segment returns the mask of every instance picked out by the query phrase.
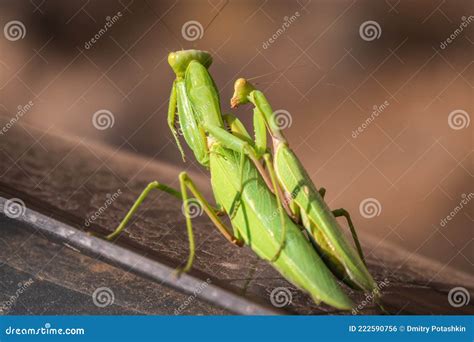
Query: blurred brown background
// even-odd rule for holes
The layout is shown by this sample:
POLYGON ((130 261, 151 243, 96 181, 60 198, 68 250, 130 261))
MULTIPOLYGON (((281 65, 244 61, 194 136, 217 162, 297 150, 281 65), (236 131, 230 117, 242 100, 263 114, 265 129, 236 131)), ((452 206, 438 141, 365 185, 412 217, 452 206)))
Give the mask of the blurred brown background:
MULTIPOLYGON (((469 201, 443 225, 442 220, 473 192, 472 128, 474 69, 473 62, 474 22, 472 1, 239 1, 118 1, 62 1, 27 0, 1 3, 0 24, 4 29, 0 39, 0 113, 7 118, 18 116, 19 107, 32 103, 19 122, 26 131, 30 125, 52 132, 82 137, 114 146, 119 150, 146 155, 153 159, 183 165, 166 124, 167 101, 174 77, 166 61, 169 51, 192 48, 208 50, 215 56, 211 71, 220 91, 224 111, 228 111, 233 82, 238 77, 264 76, 256 80, 275 108, 289 112, 291 123, 285 133, 317 185, 327 187, 327 199, 333 208, 344 207, 351 212, 357 228, 372 235, 378 240, 401 246, 410 253, 417 253, 472 273, 474 201, 469 201), (106 109, 114 124, 102 131, 93 125, 93 114, 106 109), (367 199, 377 207, 375 217, 360 208, 367 199), (372 114, 374 106, 385 106, 377 115, 372 114), (358 133, 354 133, 368 118, 370 123, 358 133)), ((250 125, 250 107, 242 107, 235 112, 250 125)), ((186 168, 199 169, 189 157, 186 168)))

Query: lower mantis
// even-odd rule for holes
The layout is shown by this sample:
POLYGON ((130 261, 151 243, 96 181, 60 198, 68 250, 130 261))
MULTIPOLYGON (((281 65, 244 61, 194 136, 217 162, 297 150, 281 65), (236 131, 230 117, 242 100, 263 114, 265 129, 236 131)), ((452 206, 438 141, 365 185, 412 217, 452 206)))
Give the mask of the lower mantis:
MULTIPOLYGON (((302 223, 315 245, 319 253, 336 276, 350 286, 356 289, 367 291, 376 291, 376 285, 365 264, 363 253, 356 232, 349 214, 345 209, 330 210, 324 200, 325 188, 317 190, 300 161, 290 147, 274 116, 272 108, 261 91, 255 89, 254 85, 242 78, 236 81, 234 85, 234 94, 230 102, 233 108, 241 104, 250 103, 254 104, 254 122, 258 116, 264 122, 272 139, 273 147, 273 165, 268 162, 269 167, 273 169, 286 201, 290 210, 289 214, 298 222, 302 223), (341 229, 335 218, 341 216, 345 217, 350 228, 358 253, 356 253, 341 233, 341 229)), ((268 154, 262 156, 268 158, 268 154)))
POLYGON ((270 262, 286 279, 305 291, 318 303, 322 301, 337 308, 349 310, 353 304, 342 290, 331 272, 312 244, 302 232, 300 227, 282 208, 277 176, 269 166, 268 174, 262 167, 259 157, 266 149, 266 138, 265 123, 261 116, 255 116, 255 136, 254 141, 238 119, 230 115, 221 115, 218 92, 207 69, 212 61, 210 55, 204 51, 188 50, 170 53, 168 60, 176 75, 171 94, 168 121, 172 132, 176 138, 175 121, 176 108, 178 113, 180 127, 187 143, 200 163, 210 171, 212 190, 219 209, 214 208, 204 197, 187 173, 183 172, 179 174, 180 190, 174 189, 157 181, 151 182, 143 191, 119 225, 107 238, 112 239, 118 236, 125 228, 132 217, 152 190, 161 190, 183 201, 189 244, 189 255, 185 266, 179 272, 186 272, 191 268, 195 253, 194 235, 188 205, 188 190, 192 193, 221 234, 230 242, 239 246, 246 244, 260 257, 270 262), (232 228, 227 228, 218 215, 223 212, 229 216, 232 228))

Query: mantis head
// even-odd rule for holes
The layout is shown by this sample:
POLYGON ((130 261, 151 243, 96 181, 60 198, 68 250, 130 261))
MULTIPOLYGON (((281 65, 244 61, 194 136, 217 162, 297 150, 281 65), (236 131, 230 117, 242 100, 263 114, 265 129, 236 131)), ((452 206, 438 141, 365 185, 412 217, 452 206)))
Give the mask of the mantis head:
POLYGON ((168 56, 168 62, 171 67, 175 73, 177 77, 183 77, 190 62, 195 60, 207 68, 212 64, 212 57, 208 52, 199 50, 180 50, 182 51, 171 52, 168 56))
POLYGON ((244 78, 240 78, 235 81, 234 86, 234 92, 233 96, 231 100, 231 108, 234 108, 242 104, 248 103, 251 92, 255 90, 255 87, 249 82, 245 79, 244 78))

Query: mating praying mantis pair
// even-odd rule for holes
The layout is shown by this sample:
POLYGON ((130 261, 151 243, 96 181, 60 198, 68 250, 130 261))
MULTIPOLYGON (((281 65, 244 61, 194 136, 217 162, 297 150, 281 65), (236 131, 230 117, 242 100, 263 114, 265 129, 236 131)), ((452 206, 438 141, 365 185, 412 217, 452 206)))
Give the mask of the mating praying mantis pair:
POLYGON ((229 241, 238 246, 248 245, 259 257, 269 262, 290 282, 309 294, 316 303, 323 302, 336 308, 346 310, 351 309, 352 303, 335 278, 341 280, 352 288, 368 292, 376 292, 377 287, 365 264, 363 253, 349 214, 343 209, 331 211, 324 200, 325 190, 316 188, 285 138, 264 95, 245 79, 238 79, 235 83, 235 91, 231 103, 232 108, 249 102, 254 105, 253 125, 255 133, 253 139, 239 119, 230 114, 222 115, 219 96, 216 86, 208 70, 212 62, 211 54, 194 49, 169 53, 168 61, 176 76, 172 89, 168 113, 168 124, 184 160, 184 153, 178 137, 177 126, 198 162, 210 171, 211 184, 217 208, 213 207, 204 197, 186 171, 179 174, 180 189, 174 189, 157 181, 151 182, 143 191, 114 232, 106 237, 111 240, 120 234, 150 192, 155 189, 163 191, 183 201, 189 245, 189 255, 185 266, 179 272, 190 271, 195 255, 195 243, 190 212, 188 191, 193 195, 221 234, 229 241), (346 241, 336 218, 344 215, 350 228, 357 251, 346 241), (221 219, 222 214, 228 214, 232 228, 227 227, 221 219), (273 149, 267 148, 267 133, 272 139, 273 149))

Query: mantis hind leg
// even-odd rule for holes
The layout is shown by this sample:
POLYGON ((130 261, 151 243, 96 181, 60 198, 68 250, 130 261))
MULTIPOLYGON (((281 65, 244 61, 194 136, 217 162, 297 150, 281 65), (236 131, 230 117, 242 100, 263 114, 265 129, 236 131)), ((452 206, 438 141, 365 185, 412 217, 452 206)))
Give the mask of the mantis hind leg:
POLYGON ((179 176, 182 197, 185 208, 186 225, 187 227, 189 240, 190 252, 187 262, 183 269, 179 270, 179 273, 189 271, 193 264, 195 248, 194 243, 194 234, 193 234, 191 218, 189 211, 188 203, 187 188, 196 197, 203 209, 219 231, 230 242, 239 246, 243 246, 243 240, 233 235, 227 227, 222 222, 212 207, 197 188, 192 180, 186 172, 181 172, 179 176))
POLYGON ((114 232, 106 236, 106 240, 112 240, 119 236, 126 227, 129 222, 140 206, 143 202, 148 196, 151 191, 155 189, 163 191, 179 199, 183 199, 179 191, 160 183, 155 181, 148 184, 146 188, 145 188, 129 210, 124 218, 114 232))
POLYGON ((339 217, 344 216, 348 224, 356 247, 359 255, 364 263, 365 265, 366 263, 365 258, 354 226, 352 221, 350 215, 347 210, 346 210, 342 208, 331 211, 335 217, 339 217))
MULTIPOLYGON (((346 210, 342 208, 331 211, 335 217, 339 217, 344 216, 348 224, 358 253, 364 263, 365 264, 366 264, 364 255, 354 226, 352 221, 350 215, 347 210, 346 210)), ((326 189, 322 187, 318 190, 318 191, 322 198, 324 199, 324 197, 326 193, 326 189)))
POLYGON ((118 236, 124 230, 131 219, 152 190, 158 190, 163 191, 183 201, 183 205, 189 242, 189 255, 186 264, 182 269, 178 269, 178 273, 187 272, 191 267, 194 260, 195 250, 194 236, 189 208, 189 200, 187 190, 189 189, 196 198, 198 202, 219 231, 230 242, 239 246, 243 245, 242 239, 235 237, 225 225, 223 224, 215 210, 204 197, 200 191, 196 187, 194 183, 187 173, 183 172, 179 174, 180 187, 179 191, 156 181, 149 183, 129 210, 124 218, 114 232, 105 237, 110 241, 118 236))

